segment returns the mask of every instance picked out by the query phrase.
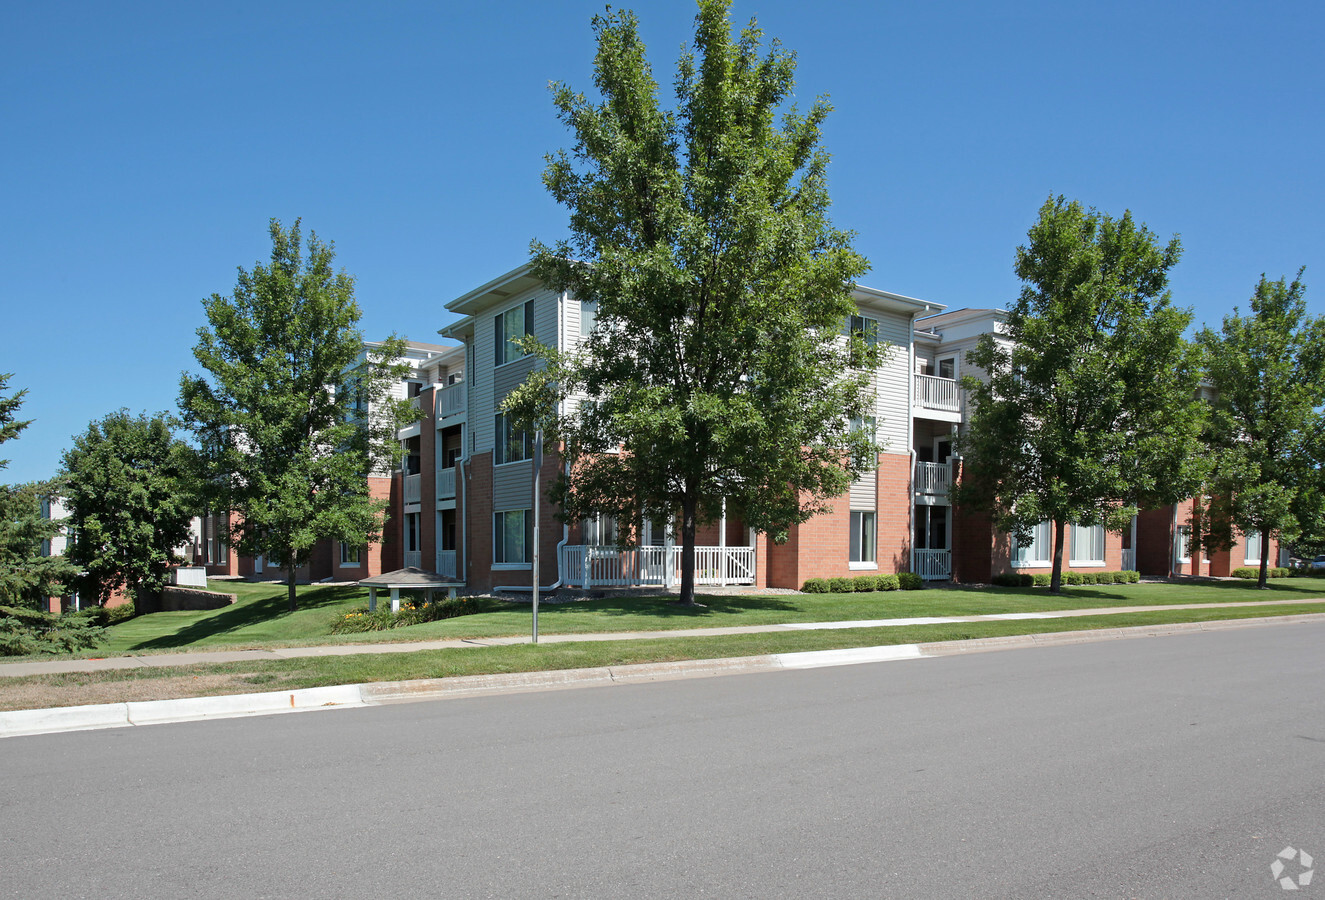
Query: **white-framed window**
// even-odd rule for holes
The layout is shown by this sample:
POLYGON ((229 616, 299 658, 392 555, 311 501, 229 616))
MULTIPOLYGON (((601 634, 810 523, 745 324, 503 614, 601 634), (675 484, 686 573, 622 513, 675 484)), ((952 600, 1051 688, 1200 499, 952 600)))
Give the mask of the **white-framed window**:
POLYGON ((937 373, 938 377, 949 379, 955 379, 956 375, 956 357, 949 357, 947 358, 939 359, 937 363, 937 373))
POLYGON ((847 334, 852 335, 859 335, 868 345, 875 346, 878 342, 878 321, 872 318, 861 315, 850 315, 847 320, 847 334))
POLYGON ((494 513, 494 544, 493 559, 494 565, 522 565, 531 563, 533 542, 532 517, 529 510, 519 509, 494 513))
POLYGON ((597 301, 580 301, 580 334, 582 337, 587 336, 591 333, 596 323, 597 301))
POLYGON ((1249 532, 1245 535, 1245 544, 1244 563, 1253 564, 1259 565, 1261 559, 1262 547, 1262 541, 1261 532, 1257 530, 1249 532))
POLYGON ((1182 525, 1178 527, 1175 537, 1176 552, 1178 561, 1184 563, 1189 563, 1191 560, 1190 549, 1191 525, 1182 525))
POLYGON ((849 538, 849 563, 873 564, 876 560, 875 550, 876 544, 876 513, 872 511, 851 511, 850 515, 849 538))
POLYGON ((533 334, 534 300, 529 300, 500 314, 495 317, 495 365, 499 366, 521 358, 526 355, 514 342, 519 339, 533 334))
MULTIPOLYGON (((850 419, 850 431, 853 433, 864 431, 871 442, 876 441, 876 419, 872 416, 867 416, 861 419, 850 419)), ((865 458, 855 461, 859 464, 864 465, 868 465, 870 461, 867 454, 865 458)))
POLYGON ((607 514, 600 514, 594 517, 583 521, 583 543, 592 546, 615 546, 618 539, 618 527, 615 517, 607 514))
POLYGON ((499 414, 495 417, 494 446, 494 466, 532 458, 532 444, 531 437, 527 431, 513 428, 506 414, 499 414))
POLYGON ((340 544, 340 565, 344 567, 358 567, 362 565, 362 548, 342 542, 340 544))
POLYGON ((404 518, 404 549, 409 552, 418 552, 421 546, 420 537, 420 513, 405 513, 404 518))
POLYGON ((1070 543, 1070 566, 1103 566, 1105 562, 1105 531, 1102 525, 1081 526, 1073 524, 1071 528, 1070 543))
POLYGON ((1042 520, 1032 530, 1031 540, 1023 545, 1014 535, 1012 539, 1012 566, 1017 567, 1042 567, 1052 565, 1052 547, 1051 524, 1049 520, 1042 520))

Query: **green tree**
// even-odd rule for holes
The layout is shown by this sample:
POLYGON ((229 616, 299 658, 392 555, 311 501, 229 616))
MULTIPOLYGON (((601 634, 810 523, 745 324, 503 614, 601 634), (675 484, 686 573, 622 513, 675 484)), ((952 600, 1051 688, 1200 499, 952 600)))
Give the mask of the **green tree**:
POLYGON ((78 581, 81 593, 104 605, 114 592, 128 587, 139 612, 143 612, 149 599, 167 584, 172 566, 181 561, 174 550, 188 540, 190 520, 197 507, 196 478, 189 448, 174 436, 173 423, 167 414, 132 416, 122 409, 88 425, 62 457, 63 493, 72 527, 65 556, 81 570, 78 581))
MULTIPOLYGON (((59 490, 53 481, 14 485, 0 485, 0 606, 21 607, 39 607, 50 597, 62 594, 75 571, 63 557, 50 555, 48 542, 59 534, 63 521, 49 517, 44 511, 44 503, 59 490)), ((5 396, 12 374, 0 374, 0 445, 17 437, 32 421, 16 419, 27 389, 15 391, 5 396)), ((7 468, 8 460, 0 460, 0 469, 7 468)))
POLYGON ((682 553, 681 603, 693 605, 696 526, 719 516, 724 497, 757 529, 783 541, 790 526, 811 517, 870 465, 872 438, 848 428, 850 418, 863 418, 869 398, 862 372, 877 364, 879 350, 861 337, 843 341, 843 323, 854 310, 849 287, 868 265, 850 246, 851 235, 832 227, 820 128, 831 107, 820 98, 803 115, 790 105, 796 57, 774 40, 765 54, 754 21, 734 38, 725 0, 700 0, 693 51, 679 58, 675 109, 662 109, 633 13, 616 10, 595 18, 597 104, 564 85, 553 85, 560 120, 575 134, 575 150, 550 156, 543 180, 553 196, 570 210, 570 241, 532 245, 534 270, 550 286, 596 306, 596 327, 577 351, 538 350, 549 364, 510 398, 507 409, 527 422, 569 395, 588 400, 540 420, 550 439, 561 442, 574 475, 558 479, 549 492, 566 520, 610 512, 624 524, 679 512, 682 553))
POLYGON ((1161 247, 1152 231, 1134 223, 1129 211, 1118 220, 1060 197, 1048 199, 1016 256, 1016 272, 1024 287, 1009 311, 1003 335, 985 335, 968 359, 988 376, 964 379, 975 408, 971 423, 958 442, 963 459, 962 479, 953 492, 957 504, 989 512, 995 527, 1027 542, 1035 525, 1045 519, 1054 521, 1051 590, 1060 591, 1066 524, 1101 525, 1121 532, 1141 505, 1160 505, 1191 496, 1203 479, 1203 463, 1198 448, 1203 410, 1195 395, 1200 374, 1199 353, 1181 336, 1192 315, 1171 305, 1166 278, 1181 253, 1177 236, 1161 247))
POLYGON ((273 246, 270 265, 255 264, 250 273, 241 268, 231 297, 214 294, 203 302, 209 324, 199 329, 194 355, 208 376, 183 375, 179 400, 185 420, 199 438, 211 508, 235 511, 240 515, 229 536, 231 545, 248 555, 261 554, 287 571, 289 610, 295 610, 295 569, 306 563, 319 540, 333 539, 362 545, 380 537, 384 503, 369 497, 367 478, 370 472, 388 470, 400 451, 396 430, 418 416, 406 401, 391 399, 390 388, 406 371, 403 340, 393 337, 366 353, 350 274, 333 271, 334 248, 310 233, 305 254, 298 221, 287 231, 274 218, 269 225, 273 246))
POLYGON ((1250 314, 1225 316, 1220 331, 1204 328, 1197 338, 1208 354, 1208 379, 1213 390, 1209 438, 1216 460, 1209 500, 1198 519, 1200 539, 1210 549, 1227 548, 1233 543, 1234 530, 1244 535, 1257 532, 1262 536, 1259 585, 1266 588, 1270 538, 1292 541, 1304 535, 1312 542, 1321 535, 1321 405, 1325 403, 1325 317, 1307 317, 1301 269, 1293 282, 1268 280, 1262 275, 1250 300, 1250 314))

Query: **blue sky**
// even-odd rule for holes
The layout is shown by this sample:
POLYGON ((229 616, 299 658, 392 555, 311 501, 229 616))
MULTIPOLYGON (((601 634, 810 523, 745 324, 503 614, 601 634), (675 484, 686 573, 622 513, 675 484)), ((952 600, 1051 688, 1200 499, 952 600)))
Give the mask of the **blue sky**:
MULTIPOLYGON (((592 19, 601 2, 551 3, 7 3, 0 38, 0 158, 4 173, 0 298, 0 369, 29 391, 22 413, 34 425, 0 449, 12 462, 0 481, 49 477, 73 435, 110 410, 173 410, 181 371, 196 368, 191 354, 206 295, 233 289, 236 268, 268 258, 267 220, 295 220, 336 243, 339 264, 356 277, 365 333, 435 340, 449 300, 525 260, 530 240, 563 236, 566 217, 540 186, 543 154, 571 143, 554 115, 547 84, 554 79, 591 91, 592 19)), ((1171 278, 1175 301, 1212 325, 1248 297, 1259 274, 1290 275, 1306 264, 1310 311, 1322 313, 1325 177, 1322 170, 1325 13, 1314 3, 859 3, 734 0, 733 18, 751 18, 799 54, 797 95, 804 104, 825 93, 835 107, 825 132, 836 224, 858 232, 856 246, 873 264, 863 283, 957 307, 1007 304, 1017 293, 1012 257, 1046 196, 1060 193, 1116 215, 1127 209, 1163 237, 1180 232, 1186 252, 1171 278)), ((692 32, 692 4, 654 1, 635 5, 658 79, 670 93, 676 53, 692 32)))

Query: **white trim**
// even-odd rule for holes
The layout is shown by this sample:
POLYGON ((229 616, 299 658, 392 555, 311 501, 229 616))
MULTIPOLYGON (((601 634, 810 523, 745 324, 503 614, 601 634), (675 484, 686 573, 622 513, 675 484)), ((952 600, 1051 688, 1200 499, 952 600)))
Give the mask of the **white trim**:
POLYGON ((532 563, 493 563, 490 568, 495 571, 501 570, 504 571, 517 571, 519 570, 532 571, 532 563))
POLYGON ((849 564, 849 570, 877 570, 878 568, 877 562, 867 562, 851 561, 849 564))

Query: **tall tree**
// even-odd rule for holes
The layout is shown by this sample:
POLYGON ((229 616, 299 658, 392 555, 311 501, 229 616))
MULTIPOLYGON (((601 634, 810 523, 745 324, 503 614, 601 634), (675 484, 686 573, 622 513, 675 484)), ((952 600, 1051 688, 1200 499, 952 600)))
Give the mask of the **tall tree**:
POLYGON ((1181 246, 1176 236, 1163 247, 1145 226, 1134 223, 1129 211, 1118 220, 1060 197, 1048 199, 1016 256, 1016 272, 1024 287, 1008 314, 1004 335, 985 335, 967 359, 988 376, 964 380, 975 406, 972 421, 959 442, 964 471, 953 497, 961 505, 990 512, 994 525, 1026 543, 1039 521, 1054 521, 1051 591, 1061 589, 1064 536, 1068 522, 1121 532, 1141 505, 1167 504, 1192 495, 1203 479, 1202 455, 1191 452, 1198 444, 1203 411, 1195 395, 1200 374, 1199 353, 1181 337, 1192 316, 1188 310, 1173 308, 1167 288, 1168 271, 1178 260, 1181 246))
POLYGON ((174 436, 173 423, 167 414, 132 416, 122 409, 88 425, 62 457, 63 492, 72 529, 65 556, 80 569, 79 590, 103 604, 117 591, 128 587, 139 612, 145 611, 148 598, 166 586, 172 566, 180 561, 175 549, 188 540, 190 520, 197 507, 195 472, 188 447, 174 436))
POLYGON ((250 273, 241 268, 231 297, 214 294, 203 302, 209 324, 199 329, 194 355, 208 376, 184 375, 179 399, 185 420, 199 438, 212 507, 240 513, 229 535, 231 545, 252 556, 261 554, 286 570, 290 611, 294 611, 296 569, 307 562, 317 542, 326 538, 364 545, 380 536, 384 503, 369 497, 367 475, 398 460, 397 428, 417 416, 407 401, 391 399, 391 385, 405 374, 404 341, 394 336, 366 354, 351 275, 333 271, 334 248, 310 233, 305 252, 298 219, 288 231, 274 218, 269 225, 273 247, 269 266, 257 262, 250 273), (366 406, 370 416, 355 413, 366 406))
POLYGON ((831 107, 820 98, 803 114, 790 104, 796 57, 774 40, 765 52, 754 20, 734 38, 726 0, 700 0, 692 49, 679 59, 675 109, 663 109, 633 13, 614 10, 595 18, 597 104, 564 85, 553 85, 560 119, 575 135, 574 151, 550 156, 543 180, 553 196, 570 210, 570 241, 532 245, 535 272, 549 285, 596 306, 596 326, 582 346, 569 354, 540 350, 549 365, 512 396, 507 408, 527 421, 569 395, 589 401, 541 420, 553 440, 561 441, 573 471, 550 491, 566 520, 610 512, 624 524, 680 512, 681 603, 694 604, 695 534, 700 523, 716 519, 726 497, 750 526, 784 540, 790 525, 807 520, 872 464, 872 437, 849 431, 848 419, 864 417, 869 398, 862 372, 878 363, 878 349, 861 337, 843 341, 843 323, 855 309, 848 290, 868 264, 851 247, 851 235, 832 227, 820 128, 831 107))
POLYGON ((1262 275, 1250 300, 1250 315, 1225 315, 1220 331, 1204 328, 1197 339, 1207 349, 1209 381, 1213 391, 1209 439, 1217 460, 1207 507, 1198 519, 1201 542, 1212 549, 1231 546, 1235 532, 1261 535, 1259 585, 1266 588, 1270 538, 1292 541, 1303 534, 1317 541, 1321 532, 1321 442, 1323 423, 1319 409, 1325 402, 1325 317, 1307 316, 1301 269, 1294 280, 1271 281, 1262 275))
MULTIPOLYGON (((63 594, 75 571, 63 557, 50 555, 48 542, 59 534, 63 521, 49 517, 43 504, 58 490, 53 481, 15 485, 0 485, 0 606, 37 607, 51 597, 63 594)), ((17 390, 5 396, 12 373, 0 375, 0 445, 17 437, 32 421, 16 419, 27 389, 17 390)), ((0 459, 0 469, 7 468, 8 460, 0 459)))

